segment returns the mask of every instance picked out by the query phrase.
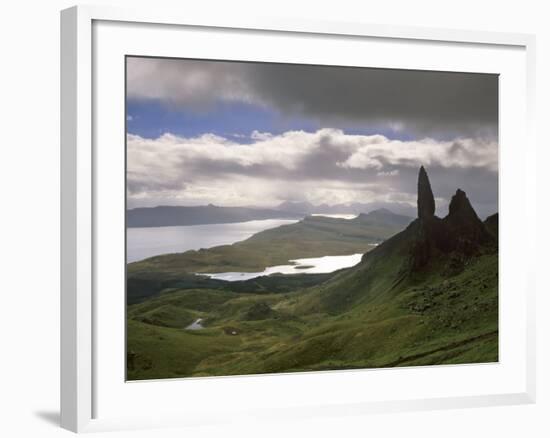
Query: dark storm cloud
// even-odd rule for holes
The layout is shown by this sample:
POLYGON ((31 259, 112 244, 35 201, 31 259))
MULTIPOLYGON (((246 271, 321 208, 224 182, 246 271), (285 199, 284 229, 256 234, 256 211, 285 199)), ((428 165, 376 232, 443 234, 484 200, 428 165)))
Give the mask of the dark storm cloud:
POLYGON ((264 99, 283 111, 295 111, 316 117, 325 122, 343 124, 362 121, 382 124, 387 123, 397 126, 402 122, 403 128, 423 133, 451 133, 463 135, 486 130, 490 131, 496 129, 498 109, 498 79, 493 75, 378 69, 301 66, 256 65, 256 74, 250 75, 253 87, 264 99))
POLYGON ((130 58, 128 62, 128 97, 157 99, 191 110, 202 111, 219 100, 245 102, 269 107, 286 116, 298 115, 316 119, 324 125, 344 128, 365 125, 406 131, 413 134, 451 137, 480 136, 496 137, 498 119, 498 79, 497 75, 388 69, 380 69, 274 64, 130 58))

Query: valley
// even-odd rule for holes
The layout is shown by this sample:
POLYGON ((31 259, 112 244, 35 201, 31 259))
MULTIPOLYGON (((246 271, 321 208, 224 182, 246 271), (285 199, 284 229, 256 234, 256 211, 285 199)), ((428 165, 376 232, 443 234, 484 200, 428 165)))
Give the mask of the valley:
POLYGON ((494 362, 498 360, 498 216, 492 216, 483 223, 477 216, 464 192, 458 190, 451 201, 448 214, 443 220, 434 215, 434 202, 428 177, 421 167, 418 183, 418 217, 414 219, 379 210, 350 219, 309 216, 298 222, 260 232, 241 242, 202 250, 158 256, 128 265, 127 302, 127 376, 129 380, 251 374, 446 364, 494 362), (296 259, 357 254, 364 254, 355 265, 332 272, 276 274, 235 281, 210 278, 204 274, 235 272, 252 273, 296 259))

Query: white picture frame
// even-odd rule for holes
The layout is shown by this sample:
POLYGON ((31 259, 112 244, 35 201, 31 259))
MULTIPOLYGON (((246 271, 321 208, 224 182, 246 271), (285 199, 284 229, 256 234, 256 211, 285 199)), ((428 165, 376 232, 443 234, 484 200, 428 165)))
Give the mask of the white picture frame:
MULTIPOLYGON (((514 101, 520 102, 522 119, 518 121, 520 131, 504 135, 511 139, 523 134, 522 161, 517 161, 518 151, 503 143, 501 199, 506 206, 506 196, 521 196, 523 201, 535 206, 535 146, 533 131, 535 38, 531 35, 378 25, 362 23, 314 22, 306 20, 247 17, 229 20, 223 17, 194 15, 188 11, 139 10, 89 6, 79 6, 61 11, 61 278, 61 426, 76 432, 213 423, 252 416, 265 419, 365 413, 529 403, 535 401, 535 334, 534 285, 528 275, 534 264, 524 259, 516 274, 507 272, 519 295, 518 304, 509 310, 518 314, 517 345, 522 347, 517 366, 511 372, 516 380, 513 387, 499 387, 496 379, 494 389, 483 393, 468 392, 440 393, 436 396, 416 396, 414 392, 392 393, 389 398, 372 398, 330 393, 339 375, 351 386, 356 372, 311 373, 314 377, 300 375, 286 376, 276 381, 267 376, 200 379, 187 379, 196 391, 213 391, 216 387, 234 390, 241 385, 246 395, 246 380, 266 388, 289 385, 304 385, 304 390, 326 384, 324 395, 301 399, 299 406, 286 405, 283 397, 276 398, 268 406, 256 400, 239 411, 225 412, 213 405, 208 413, 199 409, 191 415, 176 405, 170 412, 160 405, 147 416, 113 412, 115 408, 105 408, 106 415, 101 414, 105 398, 101 383, 114 376, 105 377, 104 355, 97 354, 103 347, 102 327, 117 324, 102 312, 104 300, 96 299, 106 271, 101 268, 103 247, 98 239, 101 220, 102 184, 115 181, 118 169, 107 170, 108 155, 97 153, 97 140, 105 137, 96 124, 101 125, 101 97, 95 94, 104 70, 95 64, 105 47, 101 34, 94 26, 98 24, 148 26, 153 33, 180 28, 199 30, 203 34, 231 29, 253 40, 265 32, 274 38, 294 36, 299 37, 340 38, 339 44, 366 39, 413 46, 450 44, 468 48, 482 47, 488 51, 512 53, 510 68, 518 71, 514 101), (514 162, 520 164, 514 177, 521 182, 513 191, 509 165, 514 162)), ((512 227, 520 220, 529 222, 522 232, 523 246, 535 245, 535 214, 518 208, 517 217, 509 216, 502 225, 512 227)), ((148 395, 166 393, 180 381, 155 382, 156 387, 148 395)), ((105 30, 113 45, 124 52, 123 39, 114 28, 105 30)), ((131 397, 147 390, 145 386, 121 381, 120 386, 131 386, 131 397)), ((411 377, 410 371, 395 369, 392 376, 404 382, 411 377)), ((427 376, 440 373, 435 367, 412 371, 427 376)), ((456 366, 453 372, 459 380, 461 370, 468 366, 456 366)), ((155 38, 148 42, 150 48, 160 43, 155 38)), ((509 120, 505 111, 501 116, 501 124, 509 120)), ((468 373, 478 373, 476 366, 469 366, 468 373)), ((108 396, 119 404, 116 391, 108 396)), ((114 351, 120 343, 108 348, 105 352, 114 351)), ((501 348, 509 341, 502 335, 501 348)), ((512 103, 511 98, 503 100, 503 106, 512 103)), ((456 61, 456 69, 460 69, 460 61, 456 61)), ((440 377, 448 380, 448 372, 440 377)), ((492 72, 501 73, 496 66, 492 72)))

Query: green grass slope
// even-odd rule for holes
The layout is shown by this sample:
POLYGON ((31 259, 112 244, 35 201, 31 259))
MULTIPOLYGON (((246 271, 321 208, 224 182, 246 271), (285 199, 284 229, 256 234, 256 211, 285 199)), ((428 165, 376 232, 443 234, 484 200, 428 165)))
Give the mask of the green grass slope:
POLYGON ((406 248, 410 245, 406 233, 392 239, 379 251, 371 252, 359 266, 341 272, 320 285, 287 293, 241 294, 229 291, 183 290, 167 292, 144 303, 128 307, 128 348, 135 357, 127 375, 131 379, 244 374, 459 363, 490 362, 498 360, 498 255, 493 247, 484 248, 482 253, 462 261, 462 269, 456 269, 456 253, 443 256, 427 269, 416 272, 408 271, 406 248), (199 316, 207 329, 193 332, 183 328, 199 316), (149 318, 164 313, 168 316, 160 323, 149 318))
MULTIPOLYGON (((434 216, 429 203, 419 202, 419 218, 365 254, 359 265, 307 282, 308 275, 266 277, 252 282, 225 282, 196 284, 197 275, 180 284, 176 282, 179 271, 201 265, 186 264, 191 254, 154 258, 132 266, 131 275, 158 276, 163 292, 128 307, 127 334, 128 363, 127 370, 129 380, 156 378, 247 374, 487 362, 498 362, 498 216, 492 216, 483 224, 475 214, 464 192, 458 190, 451 203, 448 216, 442 219, 434 216), (192 331, 185 328, 199 317, 205 329, 192 331), (163 283, 165 278, 175 279, 172 284, 163 283)), ((297 257, 305 257, 304 252, 315 251, 322 246, 340 251, 373 238, 373 219, 360 216, 354 221, 343 222, 327 218, 309 218, 292 227, 265 231, 233 247, 246 252, 242 260, 232 260, 223 271, 234 270, 235 263, 254 263, 249 257, 259 257, 261 263, 277 264, 286 251, 303 251, 297 257)), ((422 200, 433 201, 428 179, 425 174, 422 200)), ((216 259, 216 250, 209 253, 214 265, 205 264, 204 269, 219 268, 222 259, 216 259)))

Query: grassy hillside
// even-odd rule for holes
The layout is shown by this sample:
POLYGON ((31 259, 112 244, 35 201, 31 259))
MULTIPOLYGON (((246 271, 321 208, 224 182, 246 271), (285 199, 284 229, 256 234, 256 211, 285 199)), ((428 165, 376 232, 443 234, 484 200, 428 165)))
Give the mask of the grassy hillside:
MULTIPOLYGON (((154 258, 132 266, 130 279, 143 275, 150 280, 155 274, 161 293, 128 307, 128 379, 138 379, 245 374, 442 364, 493 362, 498 360, 498 215, 492 216, 484 223, 479 220, 464 192, 458 189, 451 202, 448 215, 442 219, 434 216, 433 196, 425 170, 421 168, 419 183, 419 218, 365 254, 357 266, 317 278, 307 274, 263 277, 250 282, 198 282, 199 276, 188 276, 185 284, 177 284, 179 272, 189 263, 196 269, 200 261, 189 262, 190 254, 154 258), (185 327, 200 318, 205 329, 191 331, 185 327), (168 288, 166 277, 175 281, 168 288)), ((375 236, 384 232, 376 218, 361 216, 352 221, 323 218, 309 218, 297 224, 263 232, 234 247, 233 256, 249 251, 242 259, 233 260, 227 265, 262 263, 276 264, 289 251, 297 251, 303 257, 304 252, 317 250, 322 246, 337 251, 366 243, 375 236)), ((205 259, 219 264, 215 249, 205 259)), ((384 214, 388 228, 400 226, 384 214)))
MULTIPOLYGON (((480 257, 461 273, 449 276, 440 274, 438 270, 423 273, 407 284, 393 286, 382 281, 371 289, 362 287, 354 296, 355 304, 331 308, 327 299, 337 286, 319 286, 285 294, 238 294, 229 291, 183 290, 168 292, 146 302, 128 307, 128 351, 135 355, 133 367, 127 371, 129 379, 265 373, 274 372, 472 362, 490 362, 498 359, 498 327, 497 254, 487 254, 480 257), (206 329, 197 331, 183 329, 197 318, 203 318, 206 329), (253 313, 259 302, 266 305, 253 313)), ((350 302, 345 294, 349 289, 341 288, 343 303, 350 302)), ((349 280, 346 272, 340 280, 349 280)))
POLYGON ((418 271, 410 270, 410 250, 415 227, 414 223, 407 231, 400 233, 367 255, 360 265, 340 272, 316 286, 297 289, 288 293, 238 293, 228 290, 224 291, 184 289, 166 292, 144 303, 128 307, 128 348, 134 357, 128 372, 129 379, 266 373, 296 371, 400 366, 430 364, 489 362, 498 360, 498 256, 494 245, 483 246, 475 256, 464 258, 456 253, 441 255, 428 267, 418 271), (191 331, 183 329, 197 318, 203 318, 205 330, 191 331))
POLYGON ((338 273, 310 274, 274 275, 257 277, 249 280, 229 282, 192 274, 175 274, 171 276, 160 273, 145 273, 135 275, 128 279, 128 291, 127 300, 128 304, 136 304, 157 295, 160 291, 171 292, 177 290, 200 289, 231 291, 237 293, 252 293, 259 294, 288 292, 318 284, 326 281, 338 273))

